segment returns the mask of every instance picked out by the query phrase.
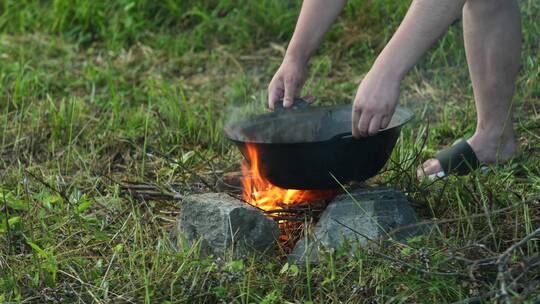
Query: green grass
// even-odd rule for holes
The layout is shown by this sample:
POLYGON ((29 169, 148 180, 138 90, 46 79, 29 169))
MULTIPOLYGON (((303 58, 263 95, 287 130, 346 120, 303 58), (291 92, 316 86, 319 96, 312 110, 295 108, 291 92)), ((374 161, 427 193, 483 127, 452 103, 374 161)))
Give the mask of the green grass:
MULTIPOLYGON (((345 250, 323 257, 321 263, 305 269, 285 266, 283 256, 217 260, 198 257, 196 247, 175 251, 167 236, 181 207, 175 202, 138 200, 126 195, 108 177, 121 181, 147 182, 165 187, 173 185, 182 193, 206 192, 191 170, 211 180, 223 172, 237 169, 241 156, 221 135, 222 124, 240 107, 264 105, 266 85, 279 64, 299 11, 300 1, 163 1, 3 0, 0 7, 0 302, 199 302, 278 303, 287 302, 444 303, 481 295, 497 287, 495 270, 479 268, 475 272, 476 282, 468 278, 427 275, 381 258, 366 249, 353 258, 346 257, 345 250), (181 167, 144 152, 150 149, 160 150, 183 162, 181 167)), ((384 173, 371 182, 390 183, 406 192, 423 218, 456 219, 440 224, 433 234, 401 247, 397 245, 384 249, 384 253, 432 271, 457 271, 467 274, 464 264, 446 259, 455 250, 471 259, 500 253, 540 225, 539 204, 518 204, 540 193, 540 95, 538 46, 540 42, 540 6, 535 0, 523 0, 524 51, 515 102, 520 154, 513 163, 496 167, 492 174, 449 179, 435 183, 419 183, 414 177, 414 168, 441 148, 474 131, 474 112, 459 23, 453 27, 404 81, 401 104, 413 109, 417 118, 405 129, 384 173), (492 253, 478 248, 462 249, 473 243, 484 244, 492 253), (491 211, 514 206, 499 214, 491 211)), ((319 96, 319 104, 350 103, 358 83, 403 17, 409 1, 351 1, 313 61, 307 89, 319 96)), ((532 240, 511 256, 514 264, 540 253, 538 241, 532 240)), ((532 301, 539 296, 537 289, 521 299, 522 289, 510 294, 516 302, 532 301)))

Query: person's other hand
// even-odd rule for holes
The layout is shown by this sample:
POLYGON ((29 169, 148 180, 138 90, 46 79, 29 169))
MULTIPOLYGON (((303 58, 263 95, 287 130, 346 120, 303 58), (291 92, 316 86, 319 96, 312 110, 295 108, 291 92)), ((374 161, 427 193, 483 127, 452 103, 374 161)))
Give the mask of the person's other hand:
POLYGON ((295 97, 298 97, 305 82, 307 77, 307 64, 302 61, 286 57, 272 79, 268 87, 268 105, 270 109, 274 110, 274 104, 283 98, 283 105, 286 109, 292 106, 295 97))
POLYGON ((379 130, 387 127, 392 117, 398 102, 400 85, 400 80, 384 76, 377 72, 372 70, 365 77, 361 82, 358 88, 355 98, 352 110, 352 135, 357 138, 375 135, 379 130))

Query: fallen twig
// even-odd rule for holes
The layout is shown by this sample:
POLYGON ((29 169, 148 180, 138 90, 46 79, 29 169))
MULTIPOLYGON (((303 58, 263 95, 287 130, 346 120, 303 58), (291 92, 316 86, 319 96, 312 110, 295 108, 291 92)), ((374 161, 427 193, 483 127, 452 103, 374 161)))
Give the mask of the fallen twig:
POLYGON ((500 292, 499 296, 505 299, 509 296, 507 288, 509 287, 506 278, 506 272, 508 268, 507 263, 508 265, 508 260, 515 250, 524 245, 534 238, 540 236, 540 227, 532 232, 516 243, 511 246, 500 255, 497 259, 495 263, 497 266, 497 273, 498 271, 497 279, 500 285, 500 292))
POLYGON ((24 168, 24 172, 29 175, 34 179, 47 188, 52 191, 60 195, 61 197, 65 202, 65 203, 70 204, 70 200, 68 196, 66 195, 64 191, 60 190, 57 189, 45 181, 41 178, 37 176, 31 172, 25 169, 24 168))
MULTIPOLYGON (((189 168, 182 163, 169 156, 166 154, 155 149, 150 149, 150 151, 146 152, 148 155, 152 156, 156 155, 163 158, 164 159, 169 162, 177 165, 183 170, 194 176, 204 185, 213 192, 218 193, 216 192, 220 192, 204 178, 200 175, 189 168)), ((228 195, 236 199, 243 200, 242 198, 238 196, 228 192, 224 192, 228 195)))

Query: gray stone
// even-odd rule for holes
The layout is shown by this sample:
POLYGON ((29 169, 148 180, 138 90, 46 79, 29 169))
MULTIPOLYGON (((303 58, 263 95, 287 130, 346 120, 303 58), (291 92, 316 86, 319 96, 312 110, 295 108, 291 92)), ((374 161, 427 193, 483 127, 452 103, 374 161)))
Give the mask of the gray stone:
MULTIPOLYGON (((350 194, 342 194, 335 198, 328 206, 313 229, 308 230, 303 238, 298 241, 289 257, 289 261, 295 263, 304 262, 306 257, 310 257, 311 261, 316 262, 319 251, 331 251, 340 248, 346 244, 350 244, 351 255, 360 247, 367 244, 371 240, 377 241, 393 229, 417 223, 418 219, 416 214, 403 194, 395 189, 384 187, 367 189, 359 189, 350 194)), ((409 237, 423 233, 423 228, 416 227, 403 230, 392 236, 393 240, 404 241, 409 237)))
POLYGON ((279 236, 279 231, 277 223, 267 217, 259 210, 247 204, 224 193, 208 193, 187 196, 183 198, 181 214, 177 220, 176 233, 177 244, 180 248, 191 245, 200 240, 200 250, 203 255, 212 254, 223 257, 227 252, 232 252, 236 257, 245 255, 254 251, 263 252, 273 248, 279 236))

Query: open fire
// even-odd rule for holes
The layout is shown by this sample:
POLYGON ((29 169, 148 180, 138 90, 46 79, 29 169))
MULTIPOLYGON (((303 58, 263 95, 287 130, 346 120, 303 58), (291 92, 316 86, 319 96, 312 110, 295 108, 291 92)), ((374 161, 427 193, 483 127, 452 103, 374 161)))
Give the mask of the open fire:
POLYGON ((310 202, 318 202, 327 200, 332 198, 337 194, 337 190, 307 190, 285 189, 273 185, 262 176, 260 169, 260 160, 255 145, 247 144, 247 155, 248 161, 242 162, 242 171, 243 199, 247 202, 263 210, 267 211, 284 209, 290 206, 310 202))

